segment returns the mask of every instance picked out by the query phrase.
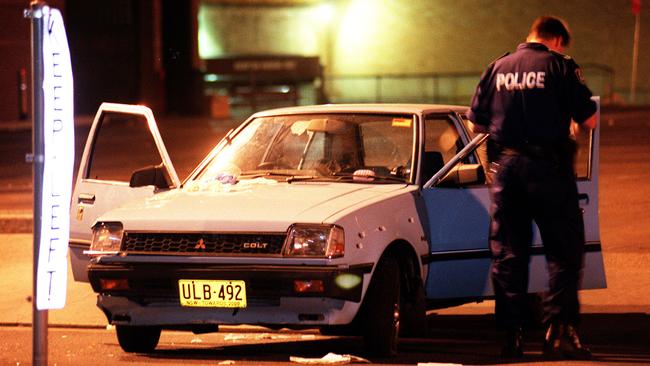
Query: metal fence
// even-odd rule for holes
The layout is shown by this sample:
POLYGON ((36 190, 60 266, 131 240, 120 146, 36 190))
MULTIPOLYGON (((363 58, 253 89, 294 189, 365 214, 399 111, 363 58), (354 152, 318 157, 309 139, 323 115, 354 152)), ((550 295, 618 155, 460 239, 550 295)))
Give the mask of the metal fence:
MULTIPOLYGON (((374 75, 327 75, 324 81, 325 101, 331 103, 423 103, 468 105, 480 78, 481 72, 392 74, 374 75)), ((614 104, 625 105, 629 104, 629 90, 614 89, 615 72, 611 67, 601 64, 583 64, 582 68, 588 84, 594 95, 599 95, 603 104, 614 104)), ((296 100, 275 100, 259 101, 256 109, 247 104, 240 105, 231 101, 230 113, 242 120, 253 112, 259 110, 292 105, 310 105, 324 102, 319 95, 319 89, 312 83, 299 84, 296 91, 296 100)), ((650 104, 650 90, 637 89, 636 104, 650 104)))
MULTIPOLYGON (((329 75, 325 81, 325 89, 328 100, 332 103, 427 103, 468 105, 480 78, 481 72, 435 73, 364 75, 329 75)), ((585 64, 583 68, 584 73, 590 87, 594 94, 610 100, 613 93, 614 70, 610 66, 599 64, 585 64)))

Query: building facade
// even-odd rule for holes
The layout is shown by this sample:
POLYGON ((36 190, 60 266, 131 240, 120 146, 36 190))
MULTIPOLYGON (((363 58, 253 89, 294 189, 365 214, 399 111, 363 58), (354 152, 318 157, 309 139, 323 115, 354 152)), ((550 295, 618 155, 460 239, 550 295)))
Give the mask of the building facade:
MULTIPOLYGON (((82 0, 52 0, 49 5, 61 8, 66 21, 75 81, 75 100, 78 113, 91 114, 102 101, 148 104, 159 113, 196 114, 205 110, 206 60, 237 56, 266 55, 285 55, 318 57, 323 67, 323 88, 326 100, 337 102, 355 101, 448 102, 467 104, 482 70, 494 59, 524 40, 531 22, 539 14, 552 14, 566 18, 572 30, 575 42, 567 51, 584 68, 589 86, 607 102, 629 103, 635 19, 628 0, 533 0, 529 1, 469 0, 195 0, 178 2, 173 0, 117 0, 99 3, 82 0)), ((28 6, 27 0, 5 0, 0 5, 0 54, 0 121, 24 118, 31 107, 25 95, 31 96, 29 20, 22 18, 22 10, 28 6)), ((642 26, 639 45, 637 103, 650 104, 650 36, 645 36, 642 26)), ((642 6, 640 19, 648 19, 650 6, 642 6)), ((308 103, 321 99, 307 98, 302 101, 308 103)))

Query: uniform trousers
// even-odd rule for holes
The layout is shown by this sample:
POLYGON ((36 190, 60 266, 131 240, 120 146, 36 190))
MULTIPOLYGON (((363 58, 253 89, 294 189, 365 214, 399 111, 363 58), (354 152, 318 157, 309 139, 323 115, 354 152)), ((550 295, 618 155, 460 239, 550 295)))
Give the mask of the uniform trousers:
POLYGON ((544 295, 544 323, 559 322, 576 325, 579 320, 579 307, 578 292, 584 256, 584 228, 571 156, 563 159, 558 155, 539 154, 537 156, 506 150, 491 164, 492 180, 490 191, 492 200, 491 211, 490 244, 493 264, 491 276, 496 298, 496 323, 506 329, 525 326, 528 317, 527 294, 531 248, 534 221, 539 228, 546 258, 549 278, 549 289, 544 295))

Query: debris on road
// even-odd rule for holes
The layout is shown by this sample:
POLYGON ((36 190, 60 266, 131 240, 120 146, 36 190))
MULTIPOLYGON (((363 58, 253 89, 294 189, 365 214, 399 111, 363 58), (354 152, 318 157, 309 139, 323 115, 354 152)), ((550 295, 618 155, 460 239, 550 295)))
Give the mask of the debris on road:
POLYGON ((321 358, 307 358, 292 356, 290 356, 290 362, 311 365, 337 365, 355 363, 371 363, 368 360, 360 357, 347 354, 343 355, 339 355, 331 352, 321 358))

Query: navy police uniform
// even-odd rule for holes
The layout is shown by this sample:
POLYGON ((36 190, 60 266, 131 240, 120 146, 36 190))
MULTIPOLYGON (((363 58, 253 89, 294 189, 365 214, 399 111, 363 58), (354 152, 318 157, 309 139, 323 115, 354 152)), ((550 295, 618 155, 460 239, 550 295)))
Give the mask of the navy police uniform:
POLYGON ((490 133, 488 152, 493 178, 491 187, 492 205, 491 210, 490 247, 493 259, 492 279, 496 297, 496 317, 499 324, 505 327, 521 327, 525 321, 529 263, 533 219, 539 227, 547 259, 549 275, 549 291, 544 299, 545 321, 577 324, 579 315, 578 289, 583 261, 584 229, 582 214, 579 205, 573 162, 575 144, 569 137, 571 118, 581 124, 595 113, 597 106, 590 98, 592 94, 585 84, 579 66, 569 57, 549 50, 545 45, 538 43, 522 43, 513 54, 506 54, 492 63, 482 76, 471 104, 468 118, 476 124, 488 127, 490 133))

